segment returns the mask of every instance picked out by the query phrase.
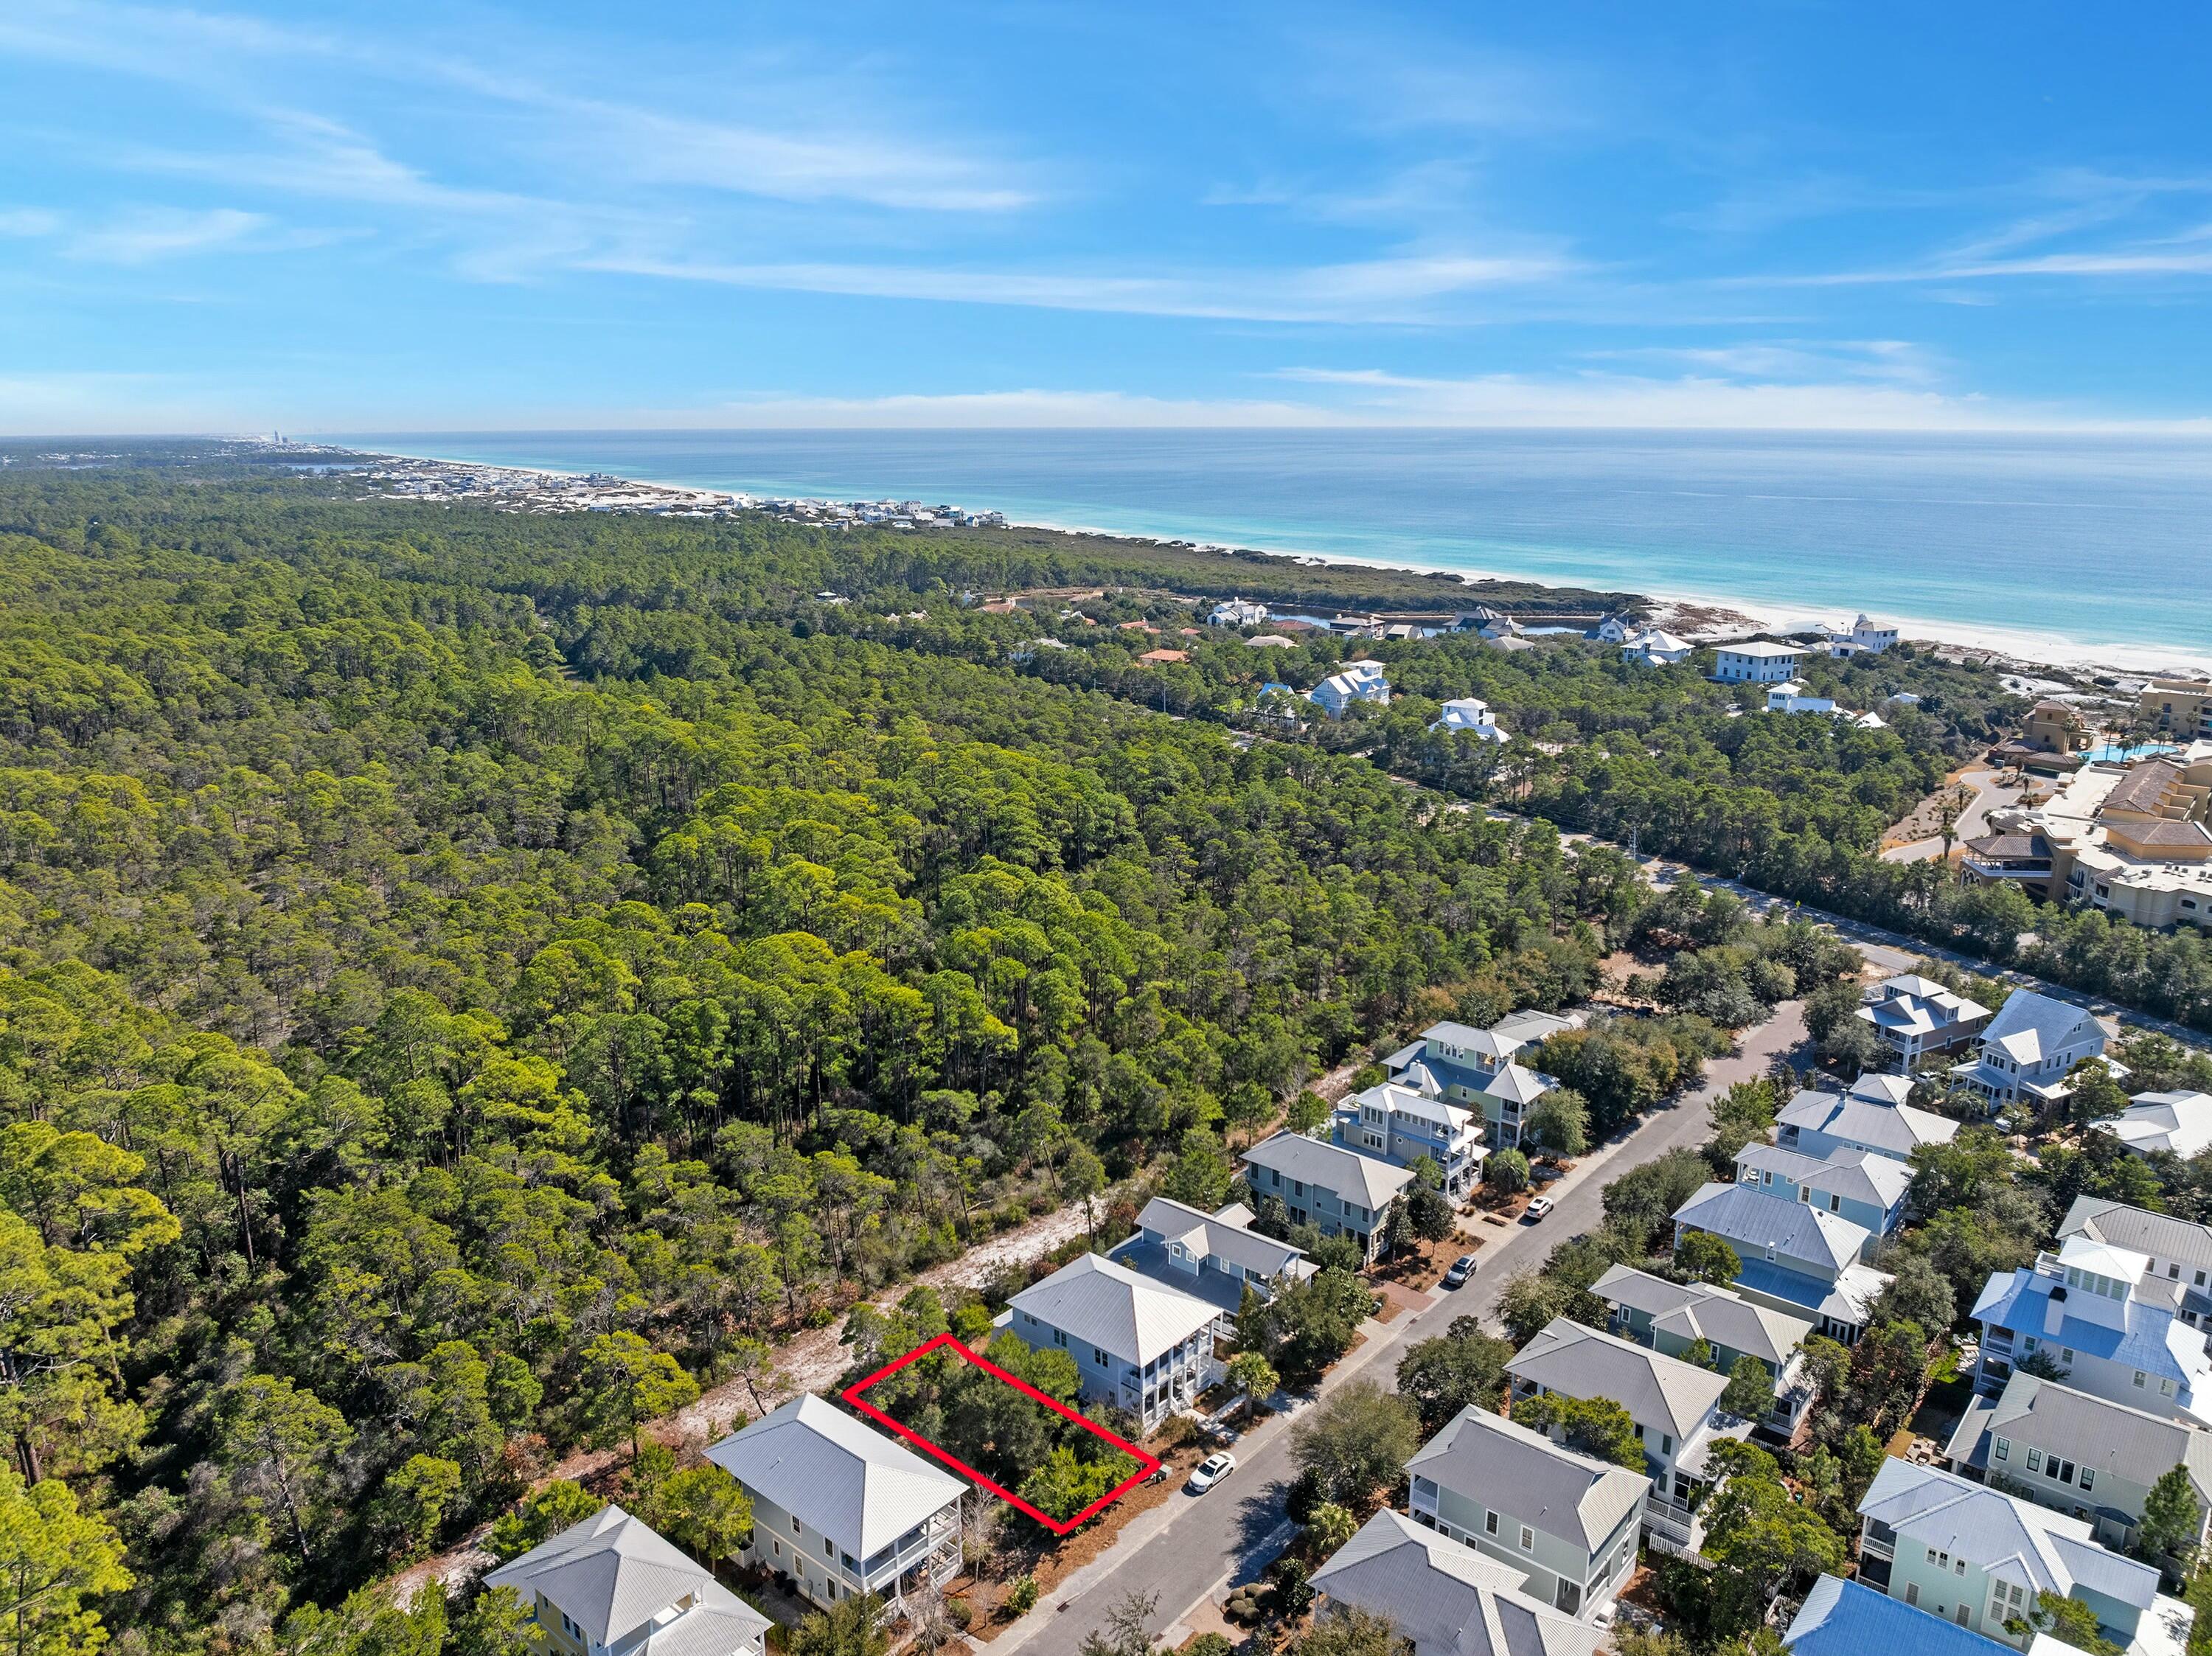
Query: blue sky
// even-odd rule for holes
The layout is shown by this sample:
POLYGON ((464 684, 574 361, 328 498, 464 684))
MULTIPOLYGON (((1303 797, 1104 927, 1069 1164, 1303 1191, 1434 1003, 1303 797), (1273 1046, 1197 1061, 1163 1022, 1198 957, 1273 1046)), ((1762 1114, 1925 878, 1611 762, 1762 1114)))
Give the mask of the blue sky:
POLYGON ((2197 8, 1872 4, 1440 6, 596 3, 123 6, 96 0, 4 0, 0 29, 0 430, 51 431, 442 429, 612 426, 1399 423, 1905 428, 2164 424, 2212 417, 2212 25, 2197 8))

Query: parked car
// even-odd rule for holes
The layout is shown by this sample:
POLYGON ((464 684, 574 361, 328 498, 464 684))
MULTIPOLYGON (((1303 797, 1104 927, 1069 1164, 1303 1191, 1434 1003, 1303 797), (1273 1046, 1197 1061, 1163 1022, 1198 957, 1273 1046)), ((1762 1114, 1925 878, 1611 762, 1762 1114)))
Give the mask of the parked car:
POLYGON ((1442 1287, 1447 1289, 1455 1289, 1462 1286, 1477 1270, 1477 1259, 1475 1254, 1468 1253, 1461 1256, 1451 1264, 1442 1277, 1442 1287))
POLYGON ((1203 1494, 1227 1477, 1235 1469, 1237 1463, 1234 1456, 1223 1451, 1209 1457, 1194 1469, 1188 1481, 1188 1487, 1193 1494, 1203 1494))
POLYGON ((1554 1210, 1556 1204, 1553 1198, 1548 1196, 1540 1195, 1530 1200, 1523 1216, 1531 1222, 1540 1222, 1554 1210))

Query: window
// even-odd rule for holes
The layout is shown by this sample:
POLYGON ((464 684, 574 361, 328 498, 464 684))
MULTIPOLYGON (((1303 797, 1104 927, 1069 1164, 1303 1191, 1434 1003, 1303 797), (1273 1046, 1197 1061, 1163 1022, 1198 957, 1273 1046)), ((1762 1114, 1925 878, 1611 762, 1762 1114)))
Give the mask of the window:
POLYGON ((1064 1349, 1067 1344, 1066 1332, 1061 1330, 1054 1329, 1054 1337, 1055 1345, 1064 1349))
POLYGON ((825 1557, 832 1558, 836 1557, 836 1549, 829 1538, 824 1537, 823 1540, 823 1551, 825 1557))
POLYGON ((772 1556, 781 1558, 781 1541, 772 1539, 771 1544, 772 1548, 772 1556))
POLYGON ((1094 1347, 1093 1351, 1094 1364, 1103 1368, 1108 1366, 1109 1360, 1107 1355, 1103 1350, 1094 1347))
POLYGON ((2085 1466, 2080 1471, 2079 1486, 2085 1493, 2090 1491, 2094 1487, 2094 1471, 2085 1466))
POLYGON ((2027 1453, 2026 1464, 2027 1471, 2033 1472, 2040 1471, 2042 1464, 2042 1452, 2036 1448, 2030 1448, 2027 1453))
POLYGON ((1993 1459, 1999 1462, 2008 1461, 2010 1446, 2008 1438, 1998 1437, 1994 1440, 1993 1447, 1993 1459))
POLYGON ((797 1535, 802 1533, 800 1522, 797 1515, 793 1515, 790 1521, 793 1532, 797 1535))
POLYGON ((1971 1613, 1968 1606, 1962 1603, 1956 1607, 1954 1614, 1957 1623, 1963 1627, 1971 1627, 1971 1613))
POLYGON ((2146 1374, 2142 1371, 2133 1371, 2132 1385, 2136 1389, 2143 1389, 2146 1382, 2146 1374))
POLYGON ((1520 1546, 1523 1551, 1533 1551, 1534 1534, 1532 1528, 1524 1525, 1520 1528, 1520 1546))
POLYGON ((1905 1585, 1905 1602, 1910 1606, 1918 1606, 1918 1591, 1917 1583, 1908 1581, 1905 1585))
POLYGON ((2170 1398, 2175 1395, 2175 1382, 2169 1378, 2160 1378, 2160 1389, 2162 1396, 2170 1398))
POLYGON ((1966 1560, 1961 1556, 1954 1561, 1953 1571, 1955 1576, 1963 1578, 1966 1569, 1966 1560))
POLYGON ((1485 1512, 1485 1530, 1486 1534, 1494 1537, 1498 1533, 1499 1523, 1498 1514, 1494 1512, 1485 1512))
POLYGON ((1662 1433, 1660 1453, 1663 1456, 1671 1455, 1674 1447, 1670 1435, 1662 1433))

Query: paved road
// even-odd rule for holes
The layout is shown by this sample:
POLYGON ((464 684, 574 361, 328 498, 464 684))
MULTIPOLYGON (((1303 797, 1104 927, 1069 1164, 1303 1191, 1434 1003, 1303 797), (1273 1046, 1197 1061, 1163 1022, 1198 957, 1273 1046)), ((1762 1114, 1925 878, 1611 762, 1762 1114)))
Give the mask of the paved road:
MULTIPOLYGON (((1982 768, 1964 772, 1959 779, 1974 790, 1974 798, 1955 824, 1953 839, 1954 845, 1985 835, 1990 830, 1989 812, 2016 803, 2025 788, 2020 784, 2000 786, 1996 770, 1982 768)), ((1887 849, 1880 853, 1883 860, 1902 862, 1933 859, 1942 856, 1945 842, 1939 837, 1924 839, 1887 849)))
MULTIPOLYGON (((1104 1625, 1109 1611, 1132 1591, 1158 1594, 1153 1630, 1168 1628, 1206 1598, 1224 1598, 1230 1583, 1251 1580, 1291 1534, 1283 1506, 1293 1470, 1288 1451, 1291 1423, 1310 1405, 1302 1404, 1291 1417, 1278 1416, 1248 1435, 1237 1447, 1240 1465, 1229 1482, 1201 1498, 1179 1491, 1164 1506, 1132 1521, 1111 1550, 1075 1574, 1029 1617, 990 1645, 993 1656, 1074 1656, 1086 1634, 1104 1625)), ((1394 1386, 1395 1364, 1411 1343, 1443 1332, 1454 1318, 1473 1314, 1490 1319, 1509 1277, 1540 1264, 1554 1245, 1601 1222, 1601 1186, 1620 1174, 1679 1147, 1696 1147, 1710 1132, 1711 1101, 1733 1083, 1764 1074, 1774 1053, 1794 1049, 1805 1040, 1800 1006, 1789 1002, 1768 1024, 1746 1034, 1740 1052, 1712 1064, 1706 1085, 1585 1158, 1555 1190, 1559 1207, 1542 1225, 1517 1225, 1480 1250, 1481 1271, 1463 1289, 1438 1295, 1434 1307, 1382 1325, 1368 1324, 1369 1339, 1324 1380, 1324 1392, 1357 1376, 1394 1386)))

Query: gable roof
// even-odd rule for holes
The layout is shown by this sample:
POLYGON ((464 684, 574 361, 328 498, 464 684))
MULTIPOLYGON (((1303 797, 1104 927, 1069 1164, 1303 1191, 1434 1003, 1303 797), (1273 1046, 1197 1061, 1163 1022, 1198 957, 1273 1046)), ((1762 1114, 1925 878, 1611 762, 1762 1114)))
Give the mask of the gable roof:
POLYGON ((2155 1260, 2177 1262, 2191 1268, 2212 1271, 2212 1228, 2165 1214, 2154 1213, 2106 1198, 2085 1196, 2075 1198, 2055 1233, 2061 1241, 2079 1234, 2140 1253, 2155 1260))
MULTIPOLYGON (((1352 1106, 1370 1104, 1421 1120, 1437 1123, 1456 1133, 1475 1119, 1476 1112, 1419 1091, 1417 1088, 1399 1083, 1384 1082, 1354 1095, 1346 1101, 1352 1106)), ((1406 1066, 1405 1077, 1426 1075, 1425 1067, 1417 1063, 1406 1066)))
POLYGON ((1666 1426, 1679 1438, 1685 1438, 1711 1413, 1729 1382, 1728 1378, 1561 1318, 1555 1318, 1506 1365, 1509 1374, 1555 1392, 1580 1399, 1604 1397, 1619 1403, 1641 1424, 1666 1426))
POLYGON ((2023 988, 2011 993, 1980 1037, 1984 1046, 1996 1046, 2020 1063, 2036 1063, 2068 1046, 2084 1024, 2092 1025, 2098 1038, 2102 1039, 2102 1028, 2085 1008, 2023 988))
POLYGON ((757 1642, 770 1623, 723 1586, 708 1571, 620 1507, 610 1505, 485 1575, 485 1586, 514 1587, 526 1604, 539 1592, 582 1629, 590 1642, 629 1656, 693 1656, 704 1652, 728 1653, 757 1642), (655 1626, 656 1619, 688 1597, 693 1601, 683 1612, 655 1626))
POLYGON ((1220 1313, 1213 1305, 1097 1255, 1085 1253, 1012 1298, 1010 1304, 1018 1311, 1123 1360, 1146 1365, 1210 1325, 1220 1313))
POLYGON ((1712 1233, 1760 1253, 1771 1247, 1778 1254, 1826 1265, 1835 1271, 1856 1260, 1872 1233, 1865 1228, 1807 1204, 1779 1200, 1741 1184, 1709 1181, 1674 1214, 1675 1222, 1712 1233))
POLYGON ((1813 1321, 1747 1301, 1726 1289, 1702 1283, 1676 1283, 1628 1265, 1613 1265, 1597 1280, 1590 1291, 1611 1305, 1632 1308, 1652 1316, 1655 1328, 1692 1342, 1702 1337, 1713 1345, 1757 1356, 1778 1367, 1786 1364, 1798 1346, 1814 1331, 1813 1321))
POLYGON ((1492 1027, 1492 1032, 1502 1039, 1515 1040, 1525 1044, 1539 1043, 1552 1035, 1580 1027, 1580 1015, 1558 1014, 1531 1009, 1514 1012, 1498 1020, 1492 1027))
POLYGON ((898 1539, 960 1495, 969 1485, 922 1459, 888 1436, 811 1393, 781 1406, 707 1451, 708 1457, 747 1486, 865 1561, 898 1539))
POLYGON ((1650 1482, 1643 1474, 1571 1450, 1540 1434, 1490 1411, 1469 1407, 1445 1424, 1407 1464, 1407 1470, 1549 1534, 1564 1538, 1589 1553, 1601 1548, 1626 1517, 1640 1510, 1650 1482))
POLYGON ((1902 1158, 1922 1143, 1948 1142, 1956 1135, 1959 1123, 1912 1107, 1875 1102, 1862 1096, 1841 1095, 1805 1089, 1799 1091, 1778 1115, 1779 1124, 1871 1147, 1902 1158))
POLYGON ((1284 1131, 1242 1153, 1243 1162, 1353 1198, 1370 1210, 1380 1211, 1413 1180, 1411 1170, 1284 1131))
POLYGON ((1903 1537, 1951 1552, 2006 1580, 2069 1596, 2078 1585, 2140 1610, 2150 1608, 2160 1578, 2156 1569, 2112 1552, 2095 1542, 2090 1524, 2034 1505, 1938 1469, 1887 1457, 1857 1508, 1862 1515, 1889 1526, 1903 1537))
POLYGON ((2014 1372, 2000 1396, 1982 1410, 1970 1413, 1977 1441, 1963 1442, 1969 1428, 1964 1423, 1953 1441, 1953 1459, 1983 1468, 1989 1465, 1987 1440, 1997 1436, 2018 1439, 2096 1471, 2147 1488, 2178 1464, 2185 1467, 2200 1500, 2212 1505, 2212 1435, 2181 1421, 2162 1417, 2029 1374, 2014 1372))
POLYGON ((1241 1271, 1249 1271, 1271 1278, 1287 1272, 1297 1277, 1314 1272, 1302 1249, 1249 1229, 1249 1211, 1234 1204, 1212 1216, 1169 1198, 1155 1197, 1138 1216, 1139 1228, 1181 1242, 1188 1250, 1201 1258, 1218 1258, 1241 1271))
POLYGON ((1444 1021, 1431 1026, 1422 1032, 1423 1042, 1436 1041, 1462 1051, 1499 1059, 1509 1057, 1527 1041, 1513 1034, 1480 1028, 1452 1021, 1444 1021))
POLYGON ((2212 1095, 2190 1090, 2140 1094, 2118 1119, 2094 1124, 2111 1134, 2140 1155, 2165 1149, 2188 1160, 2212 1144, 2212 1095))
POLYGON ((1770 1172, 1806 1188, 1831 1192, 1887 1210, 1905 1196, 1915 1175, 1909 1163, 1862 1149, 1844 1149, 1824 1159, 1753 1141, 1737 1154, 1737 1166, 1770 1172))
POLYGON ((1818 1579, 1782 1638, 1793 1656, 1864 1656, 1877 1650, 1889 1656, 1987 1656, 1990 1641, 1981 1634, 1916 1608, 1861 1582, 1825 1574, 1818 1579))
POLYGON ((1423 1656, 1591 1656, 1604 1643, 1605 1633, 1537 1603, 1520 1591, 1527 1575, 1388 1509, 1379 1512, 1312 1575, 1310 1585, 1335 1603, 1386 1617, 1423 1656))
POLYGON ((1528 1069, 1515 1062, 1509 1061, 1501 1066, 1497 1074, 1483 1089, 1485 1094, 1504 1101, 1524 1104, 1530 1103, 1557 1087, 1558 1083, 1551 1078, 1528 1069))

